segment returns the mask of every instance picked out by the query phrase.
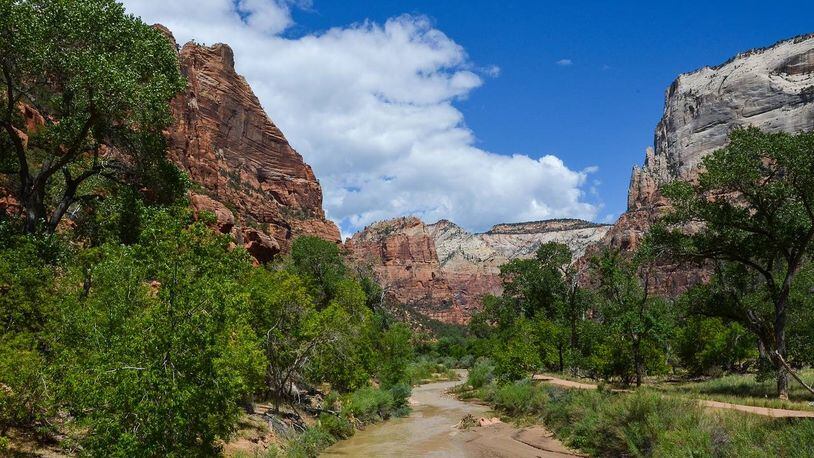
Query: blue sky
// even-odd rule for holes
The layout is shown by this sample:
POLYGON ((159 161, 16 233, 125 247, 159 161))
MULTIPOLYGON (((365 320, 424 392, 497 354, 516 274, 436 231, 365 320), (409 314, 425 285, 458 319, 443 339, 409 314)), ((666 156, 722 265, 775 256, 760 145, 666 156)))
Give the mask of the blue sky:
MULTIPOLYGON (((446 216, 475 231, 503 221, 569 216, 609 221, 624 211, 631 166, 641 163, 663 109, 664 91, 679 73, 721 63, 736 53, 814 30, 814 2, 616 2, 468 1, 240 0, 232 3, 245 26, 274 39, 264 43, 234 29, 226 5, 197 22, 157 5, 156 0, 125 0, 126 6, 147 19, 166 23, 182 37, 207 42, 224 41, 236 48, 238 70, 250 79, 268 112, 312 165, 326 188, 326 210, 347 234, 377 219, 411 213, 431 220, 446 216), (345 132, 363 132, 372 108, 346 109, 347 118, 327 117, 322 100, 335 99, 330 95, 309 105, 309 100, 293 98, 290 93, 310 93, 333 84, 342 92, 339 78, 318 79, 354 57, 371 55, 364 43, 378 45, 394 54, 419 55, 429 40, 429 48, 445 52, 403 70, 426 78, 416 81, 364 62, 349 70, 361 80, 385 80, 367 88, 373 95, 390 90, 385 79, 393 78, 394 94, 383 98, 389 107, 431 108, 431 115, 413 114, 449 124, 431 148, 419 144, 428 134, 421 129, 384 135, 371 145, 344 136, 318 137, 333 125, 345 132), (268 49, 277 52, 268 59, 291 59, 300 74, 291 81, 316 79, 313 86, 282 85, 287 75, 260 61, 268 49), (424 182, 403 170, 431 172, 447 163, 425 160, 449 150, 461 151, 447 160, 449 169, 462 171, 462 183, 456 184, 456 176, 443 175, 424 182), (388 27, 392 22, 408 30, 409 49, 388 27), (473 189, 466 186, 491 169, 501 171, 473 189), (402 147, 400 142, 408 135, 420 137, 402 147), (356 175, 367 163, 382 164, 356 175), (451 184, 445 188, 433 188, 440 180, 451 184), (516 184, 522 180, 536 183, 525 188, 516 184), (541 169, 527 176, 519 172, 533 168, 541 169), (423 94, 417 98, 404 97, 403 92, 423 94), (512 157, 511 164, 500 162, 499 156, 512 157), (265 48, 253 57, 251 48, 265 48), (247 43, 241 59, 241 39, 247 43), (314 54, 309 64, 301 56, 314 54), (331 57, 345 56, 337 65, 331 57), (510 202, 526 199, 515 207, 510 202)), ((382 119, 395 117, 384 113, 373 131, 388 131, 382 119)), ((198 9, 224 0, 199 0, 198 9)))
POLYGON ((421 0, 315 1, 310 11, 297 11, 294 18, 306 30, 322 29, 367 18, 378 21, 406 12, 431 16, 435 26, 465 48, 475 65, 500 67, 500 77, 489 79, 459 104, 481 147, 500 154, 525 153, 532 155, 555 154, 573 168, 600 167, 594 177, 600 181, 598 200, 606 204, 603 213, 617 216, 625 209, 630 167, 643 161, 645 148, 653 143, 654 128, 661 117, 665 90, 678 74, 723 62, 737 53, 797 35, 814 32, 814 2, 717 1, 693 2, 649 2, 453 1, 421 0), (573 64, 563 67, 555 63, 566 58, 573 64))

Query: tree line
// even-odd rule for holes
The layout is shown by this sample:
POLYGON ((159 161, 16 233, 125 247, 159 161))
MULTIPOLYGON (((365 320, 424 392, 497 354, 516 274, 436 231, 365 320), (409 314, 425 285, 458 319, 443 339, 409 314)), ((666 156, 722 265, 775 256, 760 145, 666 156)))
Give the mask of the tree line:
POLYGON ((483 311, 475 316, 470 325, 475 353, 492 356, 502 377, 512 379, 542 368, 641 385, 645 376, 672 373, 696 375, 753 370, 763 377, 776 377, 778 397, 788 398, 789 378, 799 368, 811 365, 814 345, 814 265, 811 260, 814 231, 814 134, 765 133, 755 128, 733 130, 728 145, 703 159, 697 180, 672 182, 661 189, 671 204, 633 254, 607 248, 592 257, 587 265, 573 263, 567 247, 553 242, 540 247, 533 259, 513 261, 500 268, 505 290, 500 297, 486 297, 483 311), (679 263, 685 269, 700 269, 709 273, 710 279, 673 298, 653 294, 658 268, 679 263))

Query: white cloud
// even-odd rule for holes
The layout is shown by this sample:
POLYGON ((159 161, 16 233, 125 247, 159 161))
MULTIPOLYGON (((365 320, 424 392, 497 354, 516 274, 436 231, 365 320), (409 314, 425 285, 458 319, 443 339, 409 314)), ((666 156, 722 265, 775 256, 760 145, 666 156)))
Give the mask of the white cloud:
POLYGON ((310 2, 283 0, 124 0, 128 10, 149 22, 160 22, 171 29, 180 43, 192 39, 205 43, 227 42, 235 51, 237 70, 246 76, 269 114, 295 147, 313 167, 325 190, 325 207, 329 217, 337 221, 345 235, 379 219, 411 214, 430 222, 445 217, 473 230, 483 230, 496 223, 560 217, 595 218, 600 207, 586 202, 583 188, 593 168, 577 171, 569 169, 559 158, 549 155, 534 159, 526 155, 501 156, 475 147, 475 137, 454 104, 483 83, 481 75, 498 76, 497 66, 478 71, 470 62, 464 49, 421 16, 406 15, 392 18, 381 24, 366 21, 296 38, 284 38, 280 34, 293 24, 291 7, 310 6, 310 2))
POLYGON ((561 59, 557 61, 556 60, 556 64, 560 66, 569 66, 573 65, 573 61, 570 59, 561 59))

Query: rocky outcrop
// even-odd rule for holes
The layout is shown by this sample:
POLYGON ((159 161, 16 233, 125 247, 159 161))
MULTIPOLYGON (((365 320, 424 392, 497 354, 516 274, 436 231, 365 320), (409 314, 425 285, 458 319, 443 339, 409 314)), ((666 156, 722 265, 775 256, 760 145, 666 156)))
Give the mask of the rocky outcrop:
MULTIPOLYGON (((266 260, 278 252, 288 250, 292 239, 300 235, 313 235, 339 243, 340 237, 337 227, 325 217, 322 205, 322 190, 311 168, 290 145, 281 131, 268 117, 246 80, 235 72, 233 51, 226 44, 216 44, 208 48, 190 41, 179 50, 180 68, 189 83, 186 91, 171 103, 176 123, 168 130, 169 156, 182 169, 187 172, 197 188, 191 199, 196 210, 207 210, 216 214, 218 229, 234 235, 260 261, 266 260)), ((170 31, 162 29, 171 39, 170 31)))
POLYGON ((356 234, 345 245, 355 261, 371 267, 392 300, 402 304, 407 304, 426 316, 450 323, 464 323, 481 307, 484 294, 501 294, 500 266, 513 259, 532 257, 540 245, 547 242, 567 243, 577 258, 590 244, 600 240, 610 227, 577 220, 556 220, 497 225, 485 233, 471 234, 450 221, 442 220, 434 224, 427 225, 412 216, 377 223, 356 234))
MULTIPOLYGON (((628 196, 628 208, 605 237, 601 245, 634 251, 654 221, 668 209, 668 203, 658 190, 662 185, 673 180, 691 180, 697 176, 699 163, 706 155, 726 145, 729 132, 738 127, 754 126, 766 131, 795 133, 814 130, 814 34, 782 41, 772 46, 739 54, 722 65, 704 68, 679 76, 667 90, 663 117, 655 129, 654 148, 647 149, 644 166, 633 168, 628 196)), ((674 265, 661 267, 655 282, 657 292, 675 294, 708 277, 703 270, 674 265)))
POLYGON ((345 246, 354 262, 370 267, 389 299, 401 304, 408 304, 421 314, 447 322, 458 323, 465 321, 465 315, 453 300, 452 290, 441 270, 434 242, 425 224, 415 217, 406 217, 376 223, 356 234, 346 242, 345 246))

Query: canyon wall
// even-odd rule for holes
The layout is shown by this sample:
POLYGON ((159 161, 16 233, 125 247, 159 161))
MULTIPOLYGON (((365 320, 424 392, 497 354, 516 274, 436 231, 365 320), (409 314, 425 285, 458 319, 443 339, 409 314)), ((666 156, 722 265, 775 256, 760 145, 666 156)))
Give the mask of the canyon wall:
MULTIPOLYGON (((605 237, 600 245, 632 250, 638 247, 643 236, 656 219, 668 209, 668 202, 659 192, 660 186, 673 180, 691 180, 698 175, 698 167, 703 157, 726 145, 729 133, 735 128, 753 126, 766 131, 795 133, 814 130, 814 35, 805 35, 782 41, 772 46, 745 52, 716 67, 706 67, 679 76, 666 91, 664 114, 655 131, 654 146, 646 151, 644 166, 633 168, 628 195, 628 208, 605 237)), ((654 280, 654 289, 660 293, 675 294, 708 277, 704 270, 675 264, 663 264, 654 280)))
MULTIPOLYGON (((190 41, 179 50, 180 68, 188 83, 188 88, 171 103, 175 122, 168 132, 170 158, 183 170, 187 172, 195 185, 190 196, 194 209, 211 211, 216 215, 219 231, 232 234, 260 262, 268 261, 276 253, 287 250, 295 236, 312 235, 339 243, 340 237, 337 227, 325 217, 322 205, 322 189, 311 168, 290 145, 281 131, 268 117, 246 80, 235 72, 233 51, 225 44, 216 44, 208 48, 190 41)), ((174 42, 168 29, 157 26, 174 42)))
POLYGON ((409 305, 423 315, 449 323, 466 323, 474 312, 480 309, 482 297, 486 294, 501 294, 502 288, 499 273, 500 266, 513 259, 533 257, 539 245, 548 242, 566 243, 577 258, 588 246, 601 240, 610 227, 577 220, 554 220, 525 223, 496 225, 488 232, 477 234, 470 233, 447 220, 428 225, 416 218, 410 217, 379 222, 364 229, 346 242, 346 248, 356 262, 371 268, 391 299, 399 303, 409 305))

